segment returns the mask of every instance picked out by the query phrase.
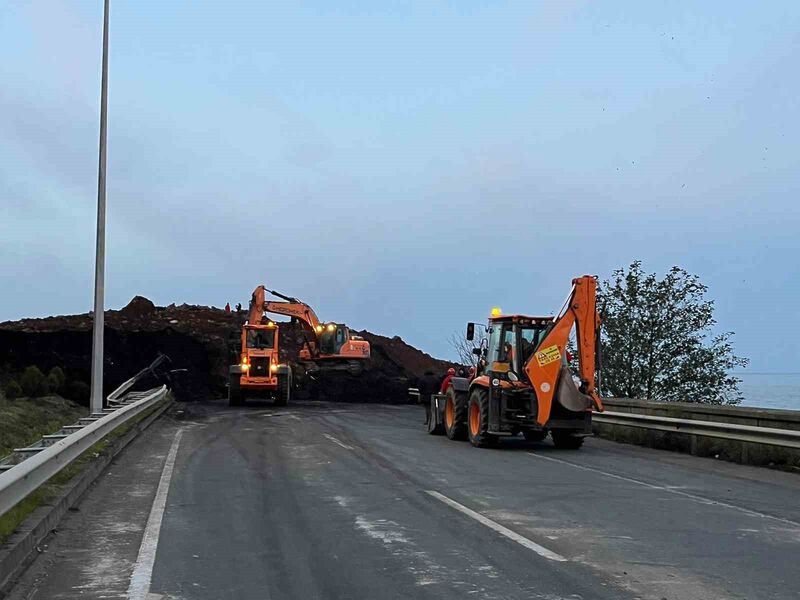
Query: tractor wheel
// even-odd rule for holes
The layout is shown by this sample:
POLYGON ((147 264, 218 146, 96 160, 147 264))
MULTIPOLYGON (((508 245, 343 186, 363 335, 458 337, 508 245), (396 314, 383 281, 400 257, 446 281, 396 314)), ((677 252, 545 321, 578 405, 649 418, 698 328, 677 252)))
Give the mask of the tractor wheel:
POLYGON ((240 384, 240 375, 233 374, 229 376, 228 397, 229 406, 242 406, 242 396, 240 384))
POLYGON ((487 392, 483 389, 478 388, 473 390, 469 398, 468 415, 468 427, 469 439, 472 445, 476 447, 490 447, 496 445, 497 441, 497 436, 488 433, 489 411, 489 405, 487 392))
POLYGON ((568 430, 556 430, 551 433, 555 447, 561 449, 577 449, 581 447, 584 441, 584 437, 576 435, 572 432, 568 430))
POLYGON ((447 390, 444 413, 445 431, 448 438, 452 440, 463 440, 467 438, 467 403, 466 394, 456 392, 452 387, 447 390))
POLYGON ((277 390, 276 388, 274 403, 275 406, 285 406, 288 404, 291 394, 291 376, 287 374, 278 377, 277 390))
POLYGON ((547 437, 548 431, 546 430, 523 430, 522 432, 525 440, 528 442, 541 442, 547 437))

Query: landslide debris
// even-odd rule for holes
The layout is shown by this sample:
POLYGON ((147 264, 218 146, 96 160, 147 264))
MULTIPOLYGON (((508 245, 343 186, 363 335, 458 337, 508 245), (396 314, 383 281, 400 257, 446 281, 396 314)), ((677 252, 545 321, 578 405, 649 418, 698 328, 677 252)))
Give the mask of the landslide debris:
MULTIPOLYGON (((181 379, 183 399, 199 399, 224 395, 228 369, 231 360, 230 341, 237 338, 246 313, 229 313, 220 308, 185 304, 160 307, 142 296, 136 296, 122 310, 107 310, 105 316, 105 390, 108 394, 123 381, 149 364, 160 351, 172 359, 172 369, 188 369, 188 374, 181 379)), ((46 371, 56 366, 63 368, 69 381, 90 381, 92 313, 0 322, 0 366, 6 365, 13 370, 20 370, 29 365, 35 365, 46 371)), ((397 336, 392 338, 361 331, 356 333, 371 343, 372 357, 362 376, 339 383, 341 390, 334 390, 337 395, 352 401, 377 402, 405 402, 408 387, 415 384, 429 370, 439 376, 453 364, 436 359, 406 343, 397 336)), ((282 339, 282 359, 292 362, 303 342, 303 333, 299 324, 279 322, 282 339)))

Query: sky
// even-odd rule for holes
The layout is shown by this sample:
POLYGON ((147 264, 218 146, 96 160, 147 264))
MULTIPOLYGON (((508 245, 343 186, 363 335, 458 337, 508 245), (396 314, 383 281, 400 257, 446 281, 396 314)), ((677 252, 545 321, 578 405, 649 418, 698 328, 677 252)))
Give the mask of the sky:
MULTIPOLYGON (((117 310, 138 293, 160 304, 244 304, 259 283, 303 299, 323 318, 401 338, 438 357, 454 356, 447 339, 470 321, 483 321, 493 305, 507 312, 549 313, 559 309, 574 276, 591 273, 603 278, 636 260, 659 274, 676 264, 701 277, 715 303, 719 331, 733 331, 735 352, 752 360, 748 371, 800 372, 800 77, 800 4, 795 1, 628 2, 326 1, 111 1, 106 306, 117 310)), ((92 309, 102 13, 101 0, 16 0, 0 3, 0 320, 84 312, 92 309)))

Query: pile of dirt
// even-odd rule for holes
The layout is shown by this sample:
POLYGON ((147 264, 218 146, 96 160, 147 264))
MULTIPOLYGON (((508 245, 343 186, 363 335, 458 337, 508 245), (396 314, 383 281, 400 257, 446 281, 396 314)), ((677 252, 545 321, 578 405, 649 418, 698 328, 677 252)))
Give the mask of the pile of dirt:
MULTIPOLYGON (((109 393, 133 374, 147 366, 160 351, 172 358, 172 368, 189 370, 183 379, 183 398, 196 399, 224 395, 229 363, 236 359, 232 356, 230 342, 238 338, 246 313, 230 313, 218 308, 186 304, 158 307, 146 298, 137 295, 124 309, 105 311, 105 391, 109 393)), ((92 314, 86 313, 0 323, 0 365, 16 370, 35 364, 46 371, 55 366, 65 369, 68 379, 90 382, 92 314)), ((406 343, 397 336, 390 338, 362 331, 356 333, 371 343, 372 356, 363 375, 356 380, 346 382, 339 395, 353 401, 382 402, 405 402, 407 388, 416 384, 427 370, 441 376, 452 364, 436 359, 406 343)), ((302 328, 297 324, 279 322, 281 335, 282 359, 292 363, 303 342, 302 328)))
POLYGON ((130 318, 141 318, 151 315, 156 312, 156 308, 153 302, 146 298, 141 296, 135 296, 120 312, 130 318))

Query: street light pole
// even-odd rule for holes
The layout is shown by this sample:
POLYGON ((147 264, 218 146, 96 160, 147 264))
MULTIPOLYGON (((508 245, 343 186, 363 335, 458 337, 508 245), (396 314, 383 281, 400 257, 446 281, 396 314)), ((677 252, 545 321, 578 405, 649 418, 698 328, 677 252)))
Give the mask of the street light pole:
POLYGON ((107 121, 108 54, 109 0, 104 0, 104 15, 101 94, 98 182, 95 273, 92 366, 90 412, 95 413, 101 412, 103 407, 103 367, 104 345, 104 291, 106 196, 106 157, 107 121))

